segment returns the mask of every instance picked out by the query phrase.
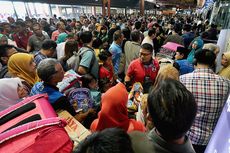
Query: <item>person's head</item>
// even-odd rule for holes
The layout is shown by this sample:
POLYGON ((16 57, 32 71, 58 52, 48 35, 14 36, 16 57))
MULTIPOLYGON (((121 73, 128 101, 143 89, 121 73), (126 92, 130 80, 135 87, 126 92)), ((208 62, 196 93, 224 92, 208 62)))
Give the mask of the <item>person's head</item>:
POLYGON ((52 85, 56 85, 57 83, 62 81, 64 77, 64 71, 62 67, 62 66, 59 61, 53 58, 47 58, 43 60, 38 64, 37 69, 37 71, 39 78, 45 82, 50 84, 52 85))
POLYGON ((82 25, 80 21, 78 21, 75 23, 75 27, 77 31, 80 31, 82 27, 82 25))
POLYGON ((16 104, 18 100, 27 96, 28 96, 28 91, 26 90, 25 89, 22 84, 22 80, 21 79, 16 77, 17 78, 6 78, 0 79, 0 111, 1 111, 9 107, 14 104, 16 104))
POLYGON ((120 30, 118 30, 114 32, 113 37, 113 42, 114 40, 117 44, 121 44, 124 38, 124 36, 120 30))
POLYGON ((156 86, 151 90, 148 96, 148 109, 150 116, 149 116, 152 120, 157 130, 163 138, 167 141, 169 141, 177 139, 182 138, 190 128, 194 120, 196 115, 197 107, 195 100, 191 92, 187 90, 185 86, 181 83, 180 82, 173 79, 167 79, 163 80, 156 86))
POLYGON ((39 79, 38 78, 36 70, 36 63, 35 65, 33 55, 25 53, 16 53, 11 56, 8 61, 8 71, 11 75, 13 77, 18 77, 24 80, 31 85, 35 84, 39 79))
POLYGON ((136 21, 134 25, 134 26, 136 30, 140 30, 142 23, 140 21, 136 21))
POLYGON ((180 81, 179 80, 179 74, 180 76, 178 69, 173 66, 173 64, 166 64, 168 65, 163 65, 165 66, 161 67, 157 75, 156 79, 154 83, 154 87, 158 85, 161 81, 169 78, 172 79, 180 81))
POLYGON ((179 24, 175 24, 173 28, 173 30, 174 32, 179 34, 181 31, 181 26, 179 24))
POLYGON ((131 34, 131 40, 136 42, 140 42, 141 41, 140 32, 138 31, 132 31, 131 34))
POLYGON ((103 52, 100 52, 98 56, 99 56, 99 58, 103 63, 103 64, 108 66, 111 65, 112 65, 112 54, 110 52, 106 51, 101 51, 103 52))
POLYGON ((204 44, 203 49, 207 49, 213 51, 215 53, 216 57, 220 51, 220 47, 218 45, 211 43, 206 43, 208 44, 204 44))
POLYGON ((57 24, 57 29, 60 30, 65 30, 65 25, 64 21, 59 21, 57 24))
POLYGON ((189 52, 186 48, 182 47, 178 46, 180 47, 177 47, 176 54, 175 55, 175 59, 178 60, 182 59, 186 59, 188 55, 188 51, 189 52))
POLYGON ((0 61, 2 65, 6 65, 10 57, 11 56, 16 53, 17 53, 17 51, 14 47, 14 46, 6 44, 4 45, 0 45, 0 61))
POLYGON ((8 43, 8 39, 6 35, 0 34, 0 45, 7 45, 8 43))
POLYGON ((48 39, 47 39, 43 41, 42 45, 42 49, 45 53, 47 57, 52 57, 54 54, 56 50, 57 45, 55 41, 48 39))
POLYGON ((230 52, 226 52, 222 54, 221 65, 224 67, 226 67, 230 66, 230 52))
POLYGON ((128 40, 130 40, 130 35, 131 31, 127 28, 126 28, 122 30, 122 34, 123 34, 125 39, 128 40))
POLYGON ((78 46, 77 41, 67 41, 65 45, 65 49, 64 49, 66 60, 70 58, 73 54, 74 50, 76 52, 78 52, 78 46))
POLYGON ((156 31, 155 28, 152 29, 148 31, 148 36, 152 39, 154 39, 156 35, 156 31))
POLYGON ((142 63, 148 63, 152 60, 153 50, 153 46, 151 44, 145 43, 141 45, 141 48, 139 54, 140 58, 142 63))
POLYGON ((35 35, 39 36, 40 38, 43 34, 42 33, 42 29, 40 24, 38 23, 34 23, 32 27, 32 29, 35 35))
POLYGON ((212 68, 214 64, 215 66, 215 62, 216 56, 213 51, 211 51, 207 49, 204 49, 200 50, 196 52, 195 51, 195 55, 194 57, 195 61, 197 64, 198 65, 205 65, 211 68, 211 66, 212 68))
POLYGON ((132 146, 131 140, 128 134, 124 130, 117 128, 110 128, 103 130, 104 131, 94 133, 86 138, 77 148, 74 152, 75 153, 134 153, 132 146))
POLYGON ((107 34, 107 27, 106 26, 102 26, 100 30, 100 33, 103 34, 107 34))
POLYGON ((97 89, 98 87, 97 79, 92 75, 90 74, 86 74, 84 75, 83 75, 81 79, 82 83, 82 87, 90 89, 97 89))
POLYGON ((191 26, 190 24, 185 24, 183 27, 183 32, 190 32, 192 27, 191 26))
POLYGON ((89 31, 83 31, 85 32, 81 32, 80 35, 80 40, 81 40, 83 44, 88 44, 92 42, 92 33, 89 31))
POLYGON ((100 48, 102 44, 102 40, 101 39, 97 37, 97 38, 94 39, 92 45, 93 48, 95 49, 99 49, 100 48))
POLYGON ((16 23, 15 21, 15 25, 18 30, 18 32, 24 32, 26 30, 26 26, 25 22, 21 21, 17 21, 16 23))
POLYGON ((11 32, 11 28, 10 23, 4 22, 3 25, 3 29, 6 33, 10 33, 11 32))
POLYGON ((192 44, 192 49, 195 49, 196 50, 202 47, 203 47, 203 42, 200 40, 195 40, 192 44))

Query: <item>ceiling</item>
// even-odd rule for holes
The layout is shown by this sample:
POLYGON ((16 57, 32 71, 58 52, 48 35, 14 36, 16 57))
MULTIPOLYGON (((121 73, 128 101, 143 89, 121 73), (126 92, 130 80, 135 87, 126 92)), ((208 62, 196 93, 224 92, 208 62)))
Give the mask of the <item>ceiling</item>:
MULTIPOLYGON (((59 4, 78 5, 84 5, 91 6, 89 5, 96 6, 101 6, 102 0, 65 0, 63 4, 63 0, 12 0, 14 1, 33 2, 47 3, 54 4, 59 4)), ((145 9, 150 9, 155 8, 156 5, 154 3, 160 4, 158 5, 163 6, 177 6, 190 6, 196 4, 195 0, 150 0, 146 1, 145 2, 145 9), (152 1, 153 3, 152 3, 147 1, 152 1)), ((111 0, 111 7, 115 7, 124 8, 124 7, 131 8, 139 8, 139 0, 111 0)))

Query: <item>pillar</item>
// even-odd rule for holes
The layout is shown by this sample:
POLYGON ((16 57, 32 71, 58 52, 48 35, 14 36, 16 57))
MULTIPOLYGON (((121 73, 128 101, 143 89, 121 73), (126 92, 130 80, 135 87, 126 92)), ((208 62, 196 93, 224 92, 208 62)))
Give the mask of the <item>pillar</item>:
POLYGON ((111 4, 111 0, 106 0, 108 1, 107 4, 108 16, 112 15, 111 14, 111 8, 110 10, 111 4))
POLYGON ((144 16, 144 0, 140 0, 140 15, 143 16, 144 16))

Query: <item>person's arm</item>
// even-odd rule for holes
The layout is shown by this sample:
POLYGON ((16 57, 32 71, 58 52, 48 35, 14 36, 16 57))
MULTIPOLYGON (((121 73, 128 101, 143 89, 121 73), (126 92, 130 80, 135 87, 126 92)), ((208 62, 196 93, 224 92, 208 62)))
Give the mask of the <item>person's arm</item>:
POLYGON ((82 66, 79 66, 78 71, 77 69, 78 74, 82 75, 87 74, 88 70, 88 69, 82 66))
POLYGON ((51 105, 53 106, 55 110, 62 109, 66 110, 67 111, 73 116, 75 116, 77 114, 75 110, 68 100, 65 96, 60 97, 58 100, 56 100, 54 104, 51 105))
POLYGON ((83 53, 79 66, 78 70, 76 71, 81 75, 87 74, 90 68, 91 64, 91 62, 93 59, 94 53, 93 55, 92 51, 85 51, 87 52, 83 53))
POLYGON ((30 52, 32 48, 28 43, 27 48, 27 52, 30 52))

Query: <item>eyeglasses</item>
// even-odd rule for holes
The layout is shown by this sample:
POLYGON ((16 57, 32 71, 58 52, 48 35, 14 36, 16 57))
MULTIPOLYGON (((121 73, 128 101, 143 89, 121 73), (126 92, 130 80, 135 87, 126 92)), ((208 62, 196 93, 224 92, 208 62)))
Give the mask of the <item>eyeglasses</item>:
POLYGON ((139 56, 147 56, 153 54, 151 53, 147 53, 139 52, 139 56))

